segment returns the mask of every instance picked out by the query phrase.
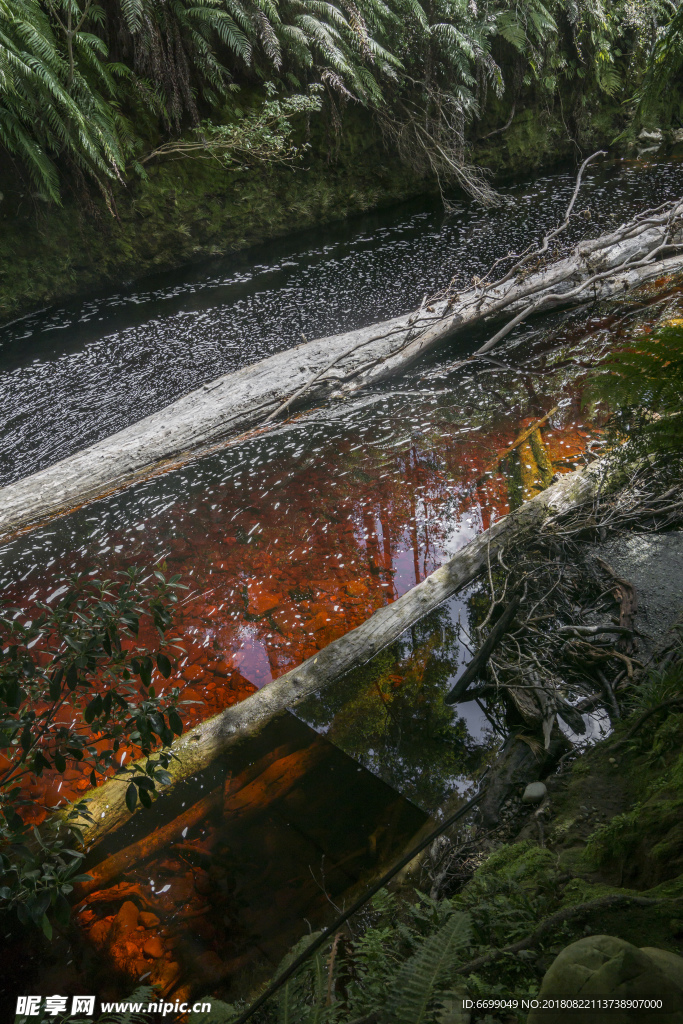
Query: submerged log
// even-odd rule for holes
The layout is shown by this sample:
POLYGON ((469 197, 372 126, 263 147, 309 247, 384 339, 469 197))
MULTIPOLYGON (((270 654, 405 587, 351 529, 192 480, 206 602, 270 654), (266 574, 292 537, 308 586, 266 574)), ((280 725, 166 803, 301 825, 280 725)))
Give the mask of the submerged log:
MULTIPOLYGON (((423 581, 394 602, 381 608, 362 624, 262 689, 190 730, 173 743, 171 750, 174 756, 168 768, 171 786, 206 767, 237 741, 256 734, 272 719, 316 692, 331 686, 351 670, 366 663, 414 623, 476 577, 498 551, 522 542, 532 533, 537 533, 550 518, 564 513, 592 499, 608 486, 604 464, 597 463, 587 469, 565 475, 558 482, 482 533, 423 581)), ((130 817, 124 799, 129 776, 121 775, 86 793, 90 820, 82 824, 83 844, 90 846, 130 817)), ((72 807, 59 812, 64 821, 72 807)))
POLYGON ((443 700, 446 704, 451 705, 463 700, 471 683, 485 667, 494 649, 509 628, 520 606, 521 599, 518 594, 507 606, 474 656, 458 678, 450 691, 443 700))
POLYGON ((342 395, 401 373, 454 335, 511 314, 514 318, 468 360, 489 351, 518 322, 535 313, 616 296, 646 282, 683 270, 683 255, 670 255, 683 247, 683 233, 680 228, 683 201, 641 217, 607 235, 579 244, 570 256, 534 273, 528 260, 538 255, 532 252, 496 283, 481 282, 459 295, 449 294, 413 313, 352 332, 305 343, 206 384, 158 412, 88 448, 26 478, 0 489, 0 540, 146 478, 162 473, 303 405, 333 395, 342 395))
POLYGON ((124 872, 153 857, 176 841, 190 828, 203 822, 217 812, 223 817, 229 817, 233 821, 256 810, 261 812, 274 801, 286 795, 302 775, 324 758, 327 749, 322 745, 292 750, 287 744, 277 748, 259 760, 255 766, 249 766, 236 780, 230 776, 219 786, 168 822, 125 848, 111 855, 88 870, 91 880, 77 884, 76 890, 79 898, 101 888, 124 872))

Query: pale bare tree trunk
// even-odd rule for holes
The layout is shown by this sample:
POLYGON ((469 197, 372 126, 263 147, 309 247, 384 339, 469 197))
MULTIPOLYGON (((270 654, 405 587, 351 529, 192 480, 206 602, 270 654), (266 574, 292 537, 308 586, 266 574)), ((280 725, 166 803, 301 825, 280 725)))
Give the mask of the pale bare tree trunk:
POLYGON ((681 224, 683 201, 664 210, 644 215, 601 238, 578 245, 571 255, 535 273, 526 274, 529 260, 542 258, 548 249, 548 235, 541 248, 523 258, 496 283, 481 282, 459 295, 449 294, 411 314, 355 331, 306 343, 204 385, 164 409, 106 439, 31 476, 0 489, 0 541, 150 476, 158 475, 305 404, 334 395, 343 395, 399 374, 452 337, 475 326, 509 316, 513 318, 469 359, 490 351, 516 324, 534 313, 617 296, 641 284, 683 270, 683 254, 670 255, 683 247, 681 224))

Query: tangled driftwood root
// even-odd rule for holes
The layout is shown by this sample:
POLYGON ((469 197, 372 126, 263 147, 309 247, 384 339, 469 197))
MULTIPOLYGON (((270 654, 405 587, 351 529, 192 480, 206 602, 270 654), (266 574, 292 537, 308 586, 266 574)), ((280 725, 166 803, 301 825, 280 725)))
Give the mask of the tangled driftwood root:
POLYGON ((470 685, 477 675, 487 681, 474 692, 469 685, 456 684, 456 699, 499 695, 527 727, 542 729, 546 746, 557 715, 577 735, 586 731, 580 712, 582 701, 603 702, 613 717, 620 717, 619 692, 632 683, 645 664, 636 654, 640 635, 634 624, 639 599, 631 582, 619 576, 604 559, 594 556, 586 540, 604 540, 608 534, 636 527, 650 531, 667 528, 683 518, 683 489, 680 484, 657 493, 657 472, 647 466, 614 495, 603 494, 597 501, 577 508, 541 531, 529 548, 517 553, 512 570, 490 559, 488 576, 491 598, 488 614, 479 628, 481 644, 464 679, 470 685), (525 594, 510 601, 509 594, 525 594))

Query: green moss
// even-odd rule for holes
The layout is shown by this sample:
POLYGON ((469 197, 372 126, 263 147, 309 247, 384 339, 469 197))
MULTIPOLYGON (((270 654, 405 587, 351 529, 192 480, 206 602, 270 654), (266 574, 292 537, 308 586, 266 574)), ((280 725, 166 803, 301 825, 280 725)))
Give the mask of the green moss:
POLYGON ((586 96, 580 91, 566 90, 552 101, 546 97, 528 92, 517 100, 514 117, 507 130, 499 132, 500 126, 506 124, 512 111, 509 100, 490 98, 486 119, 478 127, 473 153, 476 162, 487 167, 498 177, 515 177, 546 167, 564 160, 574 160, 578 150, 588 151, 610 144, 625 127, 624 112, 619 103, 603 95, 586 96), (490 131, 495 133, 486 139, 490 131))
MULTIPOLYGON (((473 912, 475 921, 482 921, 480 942, 502 945, 517 936, 531 933, 542 921, 561 910, 617 895, 651 898, 652 904, 626 903, 594 911, 588 910, 559 926, 543 943, 544 951, 532 963, 516 962, 519 983, 532 985, 539 969, 545 969, 562 946, 588 933, 614 935, 638 946, 654 946, 681 953, 683 934, 683 715, 661 713, 627 742, 623 742, 635 719, 621 721, 609 739, 585 751, 565 778, 551 785, 552 818, 547 824, 545 849, 527 839, 503 845, 486 859, 457 899, 473 912), (489 915, 477 909, 480 905, 498 906, 503 926, 496 931, 489 915), (597 824, 607 814, 607 822, 597 824)), ((670 692, 676 670, 670 669, 662 675, 654 675, 634 691, 633 702, 636 713, 660 703, 670 692)), ((488 983, 499 977, 501 964, 494 970, 483 972, 488 983)))
POLYGON ((0 320, 70 296, 216 256, 225 255, 278 236, 315 225, 321 225, 426 192, 431 185, 391 161, 365 123, 352 121, 344 137, 344 148, 335 163, 328 162, 321 142, 307 167, 264 166, 225 168, 216 161, 190 160, 167 161, 150 168, 148 180, 135 180, 117 191, 113 218, 98 197, 69 198, 62 207, 49 206, 35 211, 28 196, 22 196, 14 215, 5 201, 0 207, 0 320))
POLYGON ((494 875, 506 879, 514 879, 518 885, 525 886, 535 885, 540 881, 546 881, 549 873, 554 874, 556 869, 557 857, 550 851, 528 841, 505 845, 496 850, 482 865, 476 874, 480 877, 494 875))

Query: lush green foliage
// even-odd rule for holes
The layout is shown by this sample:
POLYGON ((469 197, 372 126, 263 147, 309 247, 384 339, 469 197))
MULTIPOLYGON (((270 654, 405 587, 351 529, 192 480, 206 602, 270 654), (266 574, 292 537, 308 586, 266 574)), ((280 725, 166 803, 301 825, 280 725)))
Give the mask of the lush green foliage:
MULTIPOLYGON (((266 1021, 281 1024, 342 1024, 358 1019, 369 1019, 381 1024, 423 1024, 434 1019, 434 1013, 458 1000, 457 968, 468 956, 473 940, 471 916, 448 900, 433 900, 422 894, 415 904, 406 904, 383 890, 374 898, 356 937, 335 942, 333 946, 316 952, 294 977, 283 985, 278 995, 254 1020, 262 1024, 266 1021)), ((229 1024, 240 1009, 214 1001, 210 1017, 215 1024, 229 1024)), ((287 955, 280 966, 281 971, 308 946, 318 933, 303 938, 287 955)), ((191 1014, 192 1024, 209 1024, 206 1014, 191 1014)))
POLYGON ((639 864, 646 871, 668 873, 673 866, 680 865, 682 834, 680 824, 681 816, 683 776, 683 757, 681 751, 683 732, 683 715, 680 711, 683 700, 683 631, 679 625, 677 639, 669 651, 669 659, 660 667, 653 667, 639 683, 630 696, 629 730, 623 740, 627 750, 617 752, 621 759, 627 758, 638 790, 638 799, 623 813, 616 815, 590 837, 586 852, 587 862, 613 869, 628 864, 632 869, 639 864), (643 713, 648 714, 647 724, 631 735, 630 725, 643 713))
MULTIPOLYGON (((385 136, 403 158, 446 181, 454 179, 484 200, 489 196, 479 177, 466 172, 465 123, 484 114, 489 89, 515 103, 523 88, 539 88, 550 96, 573 82, 590 92, 627 98, 642 79, 642 102, 669 87, 681 65, 681 12, 671 0, 622 0, 608 9, 600 0, 492 0, 479 4, 457 0, 437 0, 429 5, 411 0, 205 0, 0 0, 0 144, 29 170, 38 196, 54 199, 59 196, 59 169, 95 178, 107 196, 112 182, 135 167, 140 170, 149 151, 159 152, 172 136, 200 123, 229 124, 232 135, 256 159, 271 158, 258 144, 250 150, 249 124, 236 117, 235 91, 246 86, 251 107, 263 102, 262 83, 273 82, 279 92, 306 94, 311 84, 321 87, 328 116, 340 131, 340 105, 353 99, 376 112, 385 136)), ((195 136, 200 142, 211 137, 206 128, 195 136)))
POLYGON ((646 72, 641 85, 636 94, 638 108, 637 112, 641 120, 649 121, 656 117, 658 109, 670 100, 680 82, 683 69, 683 7, 669 4, 670 19, 664 18, 661 23, 651 26, 651 50, 646 72))
MULTIPOLYGON (((352 1021, 370 1020, 380 1024, 461 1024, 464 995, 494 997, 516 992, 533 994, 537 989, 528 957, 510 957, 484 979, 472 972, 460 973, 462 966, 485 952, 526 935, 548 914, 556 894, 553 858, 547 851, 521 844, 517 849, 504 848, 501 856, 494 855, 458 897, 435 899, 418 891, 411 902, 382 890, 354 921, 352 935, 342 934, 334 943, 313 954, 307 962, 254 1017, 255 1024, 348 1024, 352 1021)), ((214 1001, 210 1016, 211 1024, 229 1024, 243 1008, 214 1001)), ((281 971, 317 936, 307 934, 287 955, 280 966, 281 971)), ((210 1024, 207 1014, 191 1014, 191 1024, 210 1024)))
MULTIPOLYGON (((66 0, 47 9, 36 0, 0 0, 0 141, 9 152, 19 157, 29 170, 35 183, 47 197, 56 198, 58 191, 57 173, 53 159, 56 154, 66 154, 78 169, 98 178, 115 177, 123 172, 130 143, 128 129, 116 105, 117 79, 128 75, 127 68, 106 63, 106 44, 97 34, 85 30, 86 22, 77 5, 66 0)), ((89 13, 93 28, 101 19, 96 10, 89 13)))
POLYGON ((92 786, 112 774, 120 776, 130 811, 139 803, 149 808, 157 782, 166 782, 170 754, 164 750, 182 730, 175 687, 163 698, 156 694, 153 674, 168 678, 172 671, 173 639, 167 635, 172 623, 172 609, 180 586, 177 577, 167 581, 160 571, 147 578, 133 568, 112 581, 80 576, 63 582, 46 601, 36 601, 31 610, 3 607, 0 619, 0 908, 16 910, 22 923, 36 923, 51 937, 50 915, 61 924, 69 921, 68 895, 83 854, 76 848, 80 827, 88 817, 87 800, 79 801, 64 818, 44 819, 43 796, 33 797, 31 783, 47 772, 58 804, 64 778, 75 771, 92 786), (147 760, 142 771, 124 763, 137 751, 147 760), (141 629, 151 640, 140 642, 141 629))
POLYGON ((641 331, 631 345, 610 355, 601 365, 587 392, 588 401, 602 401, 610 412, 610 424, 616 437, 631 437, 627 455, 653 453, 669 462, 673 470, 683 455, 683 420, 681 416, 681 396, 683 392, 683 318, 666 319, 651 332, 641 331))
POLYGON ((296 94, 282 98, 268 99, 256 109, 244 111, 239 108, 235 109, 235 120, 223 125, 207 119, 193 129, 192 138, 182 138, 165 143, 145 156, 142 163, 170 155, 216 159, 226 166, 241 160, 250 161, 255 159, 271 162, 291 163, 300 155, 302 147, 296 145, 293 138, 293 118, 320 110, 320 99, 315 88, 311 86, 311 92, 307 96, 296 94))

